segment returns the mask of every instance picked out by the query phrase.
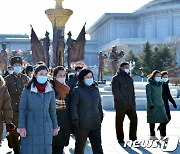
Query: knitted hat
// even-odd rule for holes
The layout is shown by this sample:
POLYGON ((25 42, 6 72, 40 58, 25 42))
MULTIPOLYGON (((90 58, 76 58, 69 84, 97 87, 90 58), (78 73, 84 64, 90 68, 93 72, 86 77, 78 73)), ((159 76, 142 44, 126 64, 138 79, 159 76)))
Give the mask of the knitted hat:
POLYGON ((11 66, 12 66, 16 63, 20 63, 22 66, 22 58, 19 56, 15 56, 11 58, 10 61, 11 66))
POLYGON ((78 78, 79 81, 83 81, 85 76, 89 73, 92 73, 93 76, 93 72, 91 70, 87 69, 84 69, 79 73, 78 78))

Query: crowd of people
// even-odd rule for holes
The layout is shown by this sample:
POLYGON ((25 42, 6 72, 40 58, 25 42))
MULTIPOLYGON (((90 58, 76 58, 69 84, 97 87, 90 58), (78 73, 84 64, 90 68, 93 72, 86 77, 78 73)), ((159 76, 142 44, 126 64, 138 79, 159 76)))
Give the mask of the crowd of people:
MULTIPOLYGON (((63 66, 58 66, 50 70, 42 61, 33 66, 29 65, 24 69, 22 65, 22 58, 18 56, 10 58, 10 65, 6 73, 0 77, 0 141, 1 141, 3 130, 3 123, 5 124, 6 130, 9 134, 7 137, 9 148, 12 148, 15 154, 62 154, 65 147, 69 145, 70 136, 72 133, 75 137, 75 154, 83 154, 85 147, 87 138, 89 138, 92 148, 93 154, 102 154, 103 152, 101 137, 101 125, 104 116, 102 107, 101 96, 97 84, 94 79, 94 75, 90 67, 75 66, 73 74, 63 66)), ((125 62, 122 62, 119 69, 112 79, 112 92, 114 97, 114 101, 116 113, 116 132, 118 143, 124 143, 123 123, 125 115, 129 116, 130 122, 129 139, 133 141, 137 140, 137 134, 138 118, 136 112, 136 108, 135 93, 133 81, 129 74, 129 64, 125 62)), ((162 138, 166 136, 166 126, 171 118, 168 100, 172 102, 174 108, 177 108, 176 104, 170 93, 168 85, 168 72, 164 71, 160 72, 156 70, 149 77, 148 83, 146 87, 147 99, 147 121, 150 127, 150 140, 156 140, 155 129, 155 123, 161 123, 158 127, 162 138)))

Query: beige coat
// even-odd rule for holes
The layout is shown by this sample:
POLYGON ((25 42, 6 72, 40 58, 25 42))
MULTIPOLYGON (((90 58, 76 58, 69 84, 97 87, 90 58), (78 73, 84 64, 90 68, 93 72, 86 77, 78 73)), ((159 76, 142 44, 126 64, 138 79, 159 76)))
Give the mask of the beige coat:
POLYGON ((13 113, 11 105, 11 101, 9 93, 5 85, 5 82, 2 76, 0 76, 0 142, 1 140, 3 129, 3 120, 5 120, 5 123, 8 124, 12 122, 13 117, 13 113))

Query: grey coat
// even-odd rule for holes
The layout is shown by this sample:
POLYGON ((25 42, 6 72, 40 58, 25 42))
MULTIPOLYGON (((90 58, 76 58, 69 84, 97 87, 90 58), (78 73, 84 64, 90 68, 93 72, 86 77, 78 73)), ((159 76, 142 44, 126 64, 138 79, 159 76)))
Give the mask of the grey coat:
POLYGON ((71 106, 71 112, 72 120, 78 120, 79 128, 84 128, 93 130, 97 129, 101 127, 101 121, 103 117, 103 113, 102 109, 100 93, 99 94, 99 89, 94 85, 90 86, 90 87, 85 85, 81 82, 79 82, 77 86, 78 87, 75 87, 72 93, 71 106))
POLYGON ((57 122, 56 111, 55 97, 55 93, 50 84, 49 82, 46 87, 45 92, 42 94, 39 93, 36 87, 33 87, 31 84, 31 89, 29 89, 25 88, 22 93, 22 97, 21 99, 19 111, 19 120, 18 127, 21 128, 26 128, 27 133, 26 137, 22 138, 21 143, 21 154, 51 154, 52 152, 52 145, 53 129, 58 128, 57 122))

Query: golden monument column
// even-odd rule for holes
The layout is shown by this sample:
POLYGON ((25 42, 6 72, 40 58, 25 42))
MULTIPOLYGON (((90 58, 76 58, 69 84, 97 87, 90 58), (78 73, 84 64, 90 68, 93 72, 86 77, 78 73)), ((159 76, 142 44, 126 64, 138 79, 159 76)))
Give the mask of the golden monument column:
POLYGON ((47 9, 45 12, 45 13, 48 17, 52 24, 53 30, 53 66, 57 66, 61 65, 64 66, 64 50, 65 46, 64 39, 64 33, 65 25, 69 18, 73 13, 73 11, 69 9, 64 9, 62 3, 65 0, 55 0, 56 2, 55 9, 47 9))

